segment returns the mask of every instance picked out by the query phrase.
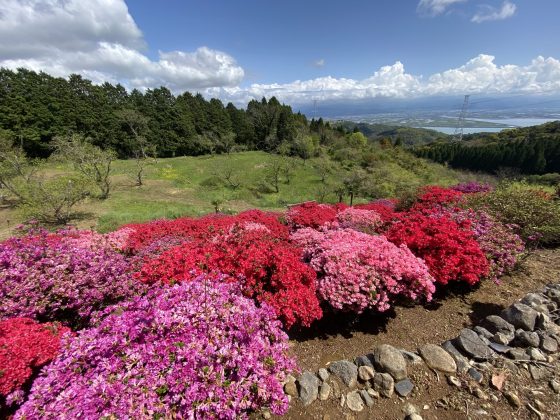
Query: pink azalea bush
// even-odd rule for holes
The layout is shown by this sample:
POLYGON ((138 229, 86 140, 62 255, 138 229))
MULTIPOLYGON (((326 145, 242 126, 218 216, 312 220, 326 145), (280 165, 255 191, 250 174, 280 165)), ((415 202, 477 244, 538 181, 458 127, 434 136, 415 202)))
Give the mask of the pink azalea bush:
POLYGON ((165 418, 245 418, 250 411, 268 407, 273 414, 283 414, 289 405, 281 384, 287 372, 295 368, 294 362, 287 356, 287 337, 269 306, 256 307, 253 301, 242 296, 235 285, 223 283, 221 279, 202 277, 197 280, 151 291, 147 295, 104 310, 98 317, 99 326, 80 331, 75 339, 66 341, 59 356, 34 383, 28 400, 15 415, 15 419, 54 418, 127 418, 142 419, 165 418))
POLYGON ((435 289, 434 281, 423 261, 415 256, 404 246, 395 246, 382 236, 374 236, 348 229, 326 231, 322 232, 307 228, 295 232, 292 236, 292 240, 304 248, 304 257, 318 273, 318 291, 321 297, 336 309, 360 313, 369 308, 386 311, 399 296, 415 300, 423 298, 429 301, 435 289))
POLYGON ((93 246, 89 241, 87 245, 77 245, 74 232, 61 232, 57 234, 51 234, 45 231, 35 231, 21 237, 14 237, 0 244, 0 319, 11 317, 27 317, 43 321, 62 321, 76 327, 86 326, 92 312, 141 292, 145 287, 134 280, 130 274, 130 267, 126 257, 106 245, 93 246))
POLYGON ((374 233, 384 224, 379 214, 373 210, 361 209, 350 207, 343 210, 337 214, 337 220, 340 228, 351 229, 370 234, 374 233))

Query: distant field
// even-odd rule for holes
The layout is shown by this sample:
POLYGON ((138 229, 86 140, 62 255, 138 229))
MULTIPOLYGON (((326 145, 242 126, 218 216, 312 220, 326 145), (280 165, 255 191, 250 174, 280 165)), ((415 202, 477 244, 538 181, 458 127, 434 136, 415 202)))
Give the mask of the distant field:
MULTIPOLYGON (((278 194, 260 185, 265 183, 266 166, 273 157, 265 152, 244 152, 224 155, 160 159, 146 168, 145 186, 135 187, 131 174, 135 166, 135 160, 116 161, 112 178, 113 190, 107 200, 88 199, 77 210, 83 213, 83 217, 75 223, 80 227, 96 229, 103 232, 113 230, 125 223, 145 221, 160 218, 173 218, 185 215, 200 215, 215 211, 213 201, 218 200, 222 211, 236 212, 251 208, 274 210, 283 209, 288 204, 317 199, 322 182, 313 168, 315 160, 311 159, 304 163, 301 159, 292 159, 293 173, 288 184, 286 180, 282 180, 278 194), (214 174, 224 170, 230 168, 239 187, 234 189, 220 183, 214 174)), ((439 165, 418 160, 423 165, 407 169, 399 165, 398 161, 379 161, 377 170, 383 172, 383 183, 387 184, 388 192, 393 185, 419 185, 431 183, 450 184, 458 181, 459 173, 439 165)), ((16 209, 0 207, 0 237, 4 238, 10 235, 16 225, 22 221, 16 209)), ((53 174, 62 172, 66 168, 50 166, 47 171, 53 174)), ((342 172, 331 175, 330 181, 334 182, 341 178, 342 172)), ((336 197, 332 194, 327 197, 327 201, 335 201, 336 197)), ((358 197, 357 202, 366 200, 358 197)))

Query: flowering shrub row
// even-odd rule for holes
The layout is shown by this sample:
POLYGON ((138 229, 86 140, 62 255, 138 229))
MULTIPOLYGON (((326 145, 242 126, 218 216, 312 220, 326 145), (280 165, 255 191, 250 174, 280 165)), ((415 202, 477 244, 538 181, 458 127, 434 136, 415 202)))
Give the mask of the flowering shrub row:
POLYGON ((52 418, 133 418, 142 419, 165 418, 232 418, 245 417, 248 411, 268 407, 273 414, 284 414, 288 403, 280 385, 287 372, 296 367, 287 354, 287 336, 282 332, 280 323, 274 319, 273 311, 265 304, 258 309, 252 301, 237 293, 234 285, 223 284, 215 279, 203 277, 190 282, 158 290, 151 290, 147 295, 104 310, 98 326, 79 332, 76 338, 66 342, 60 355, 34 383, 28 400, 16 414, 15 419, 52 418))
POLYGON ((136 277, 144 283, 170 283, 188 281, 201 273, 211 273, 218 272, 226 275, 226 281, 239 282, 245 295, 270 305, 287 328, 297 325, 308 326, 322 315, 316 295, 316 276, 314 271, 301 261, 301 250, 286 241, 280 240, 272 235, 266 226, 254 223, 232 226, 228 232, 216 235, 210 240, 195 239, 169 249, 153 259, 146 260, 136 277))
POLYGON ((125 256, 104 245, 93 245, 89 242, 84 246, 76 246, 76 232, 61 232, 57 234, 50 234, 45 231, 34 231, 23 237, 14 237, 0 244, 0 319, 11 317, 27 317, 43 321, 62 321, 74 326, 82 326, 87 325, 92 312, 110 304, 135 295, 142 289, 142 285, 135 281, 130 274, 129 264, 125 256))
POLYGON ((31 319, 18 317, 0 321, 0 410, 2 406, 2 399, 6 407, 21 402, 25 395, 24 387, 30 384, 31 377, 38 373, 39 369, 48 363, 57 355, 61 337, 71 330, 67 328, 54 323, 40 324, 31 319))
POLYGON ((332 230, 321 232, 308 228, 297 231, 291 238, 304 247, 306 259, 319 274, 318 290, 321 297, 334 308, 359 313, 370 307, 382 311, 388 310, 396 297, 401 296, 416 300, 422 298, 429 301, 435 289, 432 278, 425 264, 417 258, 404 246, 398 247, 389 242, 382 236, 373 236, 352 230, 332 230))

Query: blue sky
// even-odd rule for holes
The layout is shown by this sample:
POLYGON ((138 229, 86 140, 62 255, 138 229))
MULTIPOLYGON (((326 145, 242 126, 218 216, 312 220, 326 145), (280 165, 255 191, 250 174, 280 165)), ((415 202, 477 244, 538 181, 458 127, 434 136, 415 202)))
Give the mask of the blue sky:
POLYGON ((169 0, 0 0, 0 66, 11 68, 25 67, 59 76, 79 73, 99 84, 106 81, 144 90, 163 85, 177 93, 190 90, 242 104, 255 97, 276 95, 288 103, 307 103, 314 100, 354 101, 379 98, 411 98, 468 94, 560 94, 560 26, 557 22, 560 11, 560 0, 435 0, 317 1, 217 0, 213 1, 169 0))

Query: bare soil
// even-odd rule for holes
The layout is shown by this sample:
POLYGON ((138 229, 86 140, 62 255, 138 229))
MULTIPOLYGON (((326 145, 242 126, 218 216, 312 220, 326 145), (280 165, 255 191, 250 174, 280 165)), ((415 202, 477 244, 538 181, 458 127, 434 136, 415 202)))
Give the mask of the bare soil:
MULTIPOLYGON (((462 328, 475 325, 487 315, 496 314, 509 305, 529 292, 540 290, 546 284, 560 281, 560 249, 546 249, 533 252, 516 272, 501 279, 500 285, 487 280, 473 290, 456 286, 443 291, 429 305, 399 306, 387 314, 365 314, 356 320, 344 315, 328 314, 309 331, 292 334, 291 341, 292 349, 301 370, 316 371, 330 362, 343 359, 353 360, 357 356, 370 353, 375 346, 383 343, 413 351, 423 344, 430 343, 439 344, 446 340, 456 337, 462 328)), ((396 397, 376 400, 374 406, 359 413, 352 413, 332 397, 327 401, 317 401, 307 407, 294 400, 285 419, 335 419, 344 418, 367 419, 404 419, 402 409, 408 401, 418 407, 423 419, 512 418, 537 418, 527 406, 527 402, 534 406, 535 398, 545 405, 545 418, 554 419, 560 418, 560 397, 549 388, 548 381, 553 377, 560 379, 560 365, 556 360, 554 369, 548 369, 544 379, 534 382, 525 368, 513 373, 509 371, 505 389, 515 390, 521 399, 521 408, 513 409, 500 392, 489 387, 487 376, 480 386, 488 396, 486 400, 475 397, 471 392, 477 385, 463 377, 464 385, 460 390, 449 385, 444 374, 436 377, 435 373, 422 367, 414 368, 409 375, 415 386, 412 396, 406 400, 396 397)))

